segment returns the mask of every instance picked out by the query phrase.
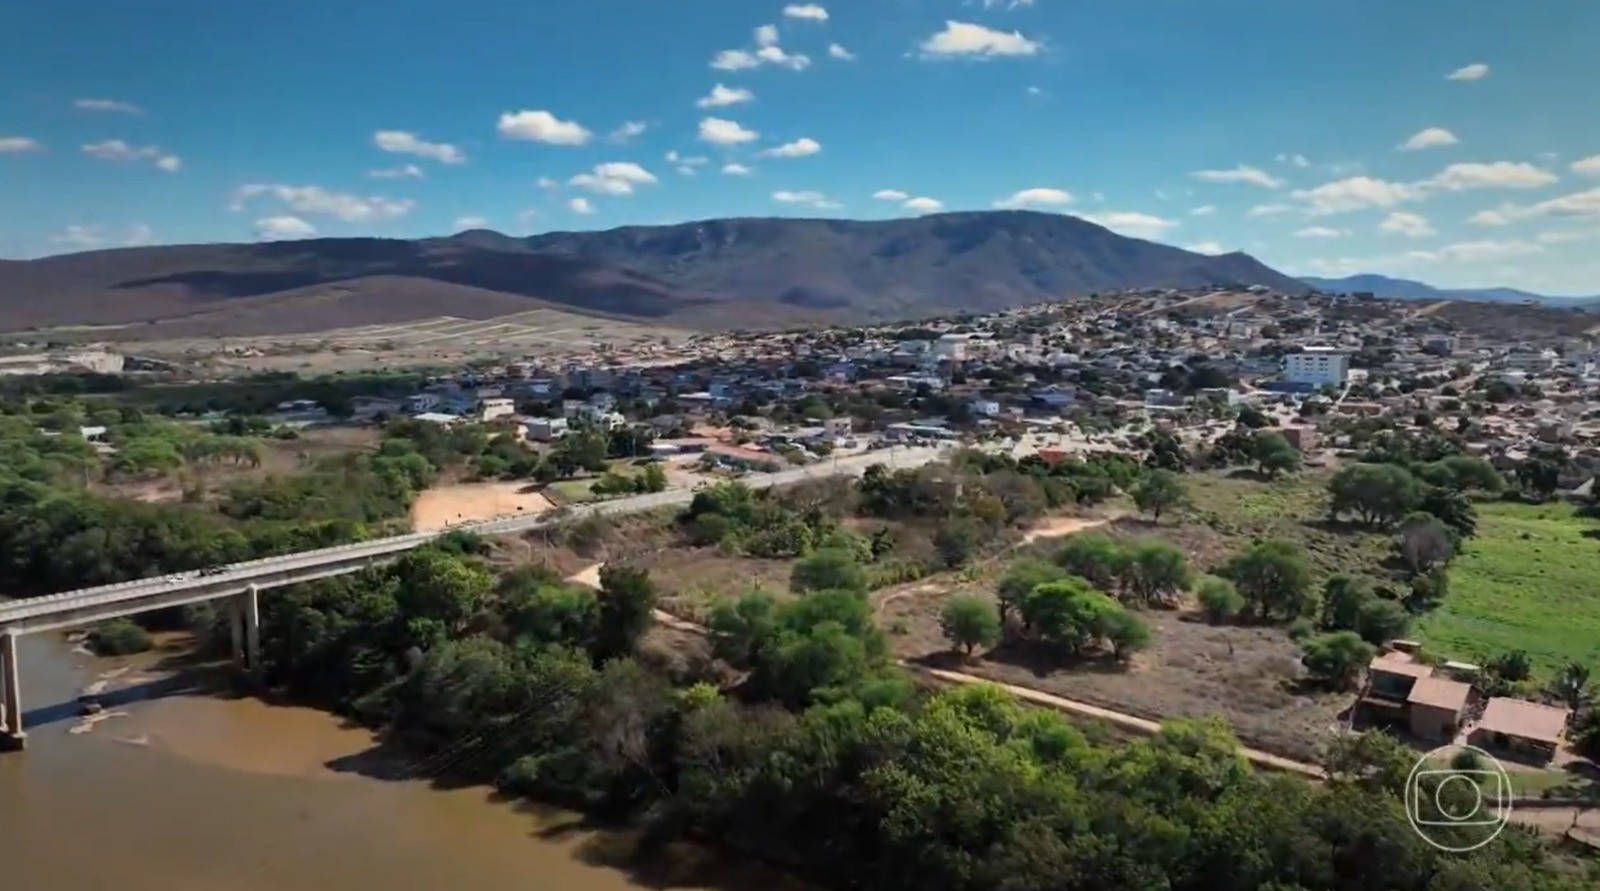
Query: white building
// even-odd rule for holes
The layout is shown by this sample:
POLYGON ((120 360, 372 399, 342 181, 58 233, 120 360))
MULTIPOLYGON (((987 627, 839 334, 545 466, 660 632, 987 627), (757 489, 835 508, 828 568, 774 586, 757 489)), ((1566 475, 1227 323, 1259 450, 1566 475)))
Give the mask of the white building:
POLYGON ((482 421, 490 421, 515 414, 515 406, 512 399, 500 397, 482 399, 479 404, 479 416, 482 421))
POLYGON ((1284 375, 1287 382, 1315 387, 1328 386, 1342 387, 1347 380, 1349 369, 1349 352, 1333 347, 1307 347, 1301 352, 1286 354, 1284 358, 1284 375))

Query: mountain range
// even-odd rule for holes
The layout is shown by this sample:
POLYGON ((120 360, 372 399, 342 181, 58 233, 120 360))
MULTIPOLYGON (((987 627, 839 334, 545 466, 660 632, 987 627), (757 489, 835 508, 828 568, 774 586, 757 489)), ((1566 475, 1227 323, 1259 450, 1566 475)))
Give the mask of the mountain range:
POLYGON ((1364 292, 1388 299, 1438 301, 1449 300, 1508 303, 1521 303, 1532 301, 1557 307, 1570 307, 1600 302, 1600 297, 1552 297, 1511 288, 1453 289, 1439 288, 1420 282, 1374 274, 1359 274, 1336 279, 1301 277, 1301 281, 1321 291, 1332 293, 1353 293, 1364 292))
POLYGON ((155 326, 139 336, 292 333, 441 316, 487 318, 543 307, 675 327, 710 329, 919 317, 961 311, 985 311, 1118 289, 1264 286, 1293 294, 1308 286, 1242 253, 1211 256, 1124 236, 1080 218, 1024 210, 941 214, 887 221, 745 218, 516 237, 485 230, 414 240, 360 238, 123 248, 0 263, 0 331, 78 325, 155 326))

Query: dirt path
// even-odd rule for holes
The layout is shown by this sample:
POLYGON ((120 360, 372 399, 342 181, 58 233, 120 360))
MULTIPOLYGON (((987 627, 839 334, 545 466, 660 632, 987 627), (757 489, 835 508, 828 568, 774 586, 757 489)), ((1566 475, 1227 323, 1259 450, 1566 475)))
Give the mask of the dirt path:
POLYGON ((1021 547, 1042 539, 1063 537, 1106 525, 1120 517, 1099 517, 1093 518, 1071 517, 1047 518, 1027 532, 1017 547, 1021 547))
MULTIPOLYGON (((680 618, 657 608, 653 613, 653 617, 657 623, 675 630, 700 635, 707 635, 707 628, 680 618)), ((602 562, 593 564, 568 577, 566 581, 595 589, 600 590, 600 572, 605 564, 602 562)))
POLYGON ((420 532, 434 531, 465 522, 484 521, 520 514, 537 514, 550 510, 553 506, 547 497, 536 491, 529 491, 529 484, 522 482, 490 482, 439 486, 420 493, 412 508, 411 517, 413 530, 420 532))
MULTIPOLYGON (((1001 683, 972 675, 939 669, 914 666, 907 667, 943 683, 964 685, 977 684, 993 684, 1024 701, 1082 717, 1104 721, 1122 730, 1143 735, 1153 735, 1160 731, 1160 723, 1150 720, 1024 687, 1001 683)), ((1242 746, 1241 751, 1247 759, 1258 766, 1280 771, 1294 773, 1317 780, 1326 779, 1321 767, 1242 746)))

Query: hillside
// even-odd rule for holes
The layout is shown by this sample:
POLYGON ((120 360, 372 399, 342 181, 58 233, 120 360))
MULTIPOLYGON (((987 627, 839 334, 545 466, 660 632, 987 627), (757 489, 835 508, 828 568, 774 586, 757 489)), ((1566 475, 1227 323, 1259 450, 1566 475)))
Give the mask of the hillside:
POLYGON ((1504 303, 1519 303, 1534 301, 1558 307, 1564 307, 1594 302, 1600 299, 1595 297, 1552 297, 1510 288, 1454 289, 1437 288, 1418 281, 1400 279, 1374 274, 1359 274, 1336 279, 1301 277, 1301 281, 1319 290, 1330 293, 1346 293, 1369 292, 1380 298, 1429 301, 1452 300, 1504 303))
POLYGON ((1062 215, 1009 211, 947 214, 892 221, 734 219, 517 238, 483 230, 414 241, 364 238, 127 248, 0 263, 0 331, 78 325, 149 325, 223 334, 293 332, 446 315, 485 318, 546 306, 571 311, 684 326, 725 328, 910 317, 962 310, 988 310, 1125 288, 1263 285, 1294 293, 1307 287, 1245 255, 1206 256, 1119 235, 1084 220, 1062 215))

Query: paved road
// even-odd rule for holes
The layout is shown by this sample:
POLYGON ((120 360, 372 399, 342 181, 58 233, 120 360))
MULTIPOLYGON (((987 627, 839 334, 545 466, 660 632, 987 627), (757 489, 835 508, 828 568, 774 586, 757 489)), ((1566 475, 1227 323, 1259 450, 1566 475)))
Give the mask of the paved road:
MULTIPOLYGON (((317 567, 379 559, 414 549, 449 531, 466 531, 487 536, 513 534, 584 516, 634 513, 691 502, 694 490, 678 489, 576 507, 566 511, 562 516, 530 515, 459 525, 446 530, 409 534, 231 564, 206 573, 193 571, 75 590, 0 604, 0 628, 31 618, 48 616, 78 608, 138 600, 195 589, 246 585, 259 578, 291 571, 314 571, 317 567)), ((947 453, 949 448, 896 448, 872 451, 774 473, 748 475, 741 480, 751 487, 761 488, 841 475, 858 476, 874 463, 904 468, 924 465, 947 453)))

